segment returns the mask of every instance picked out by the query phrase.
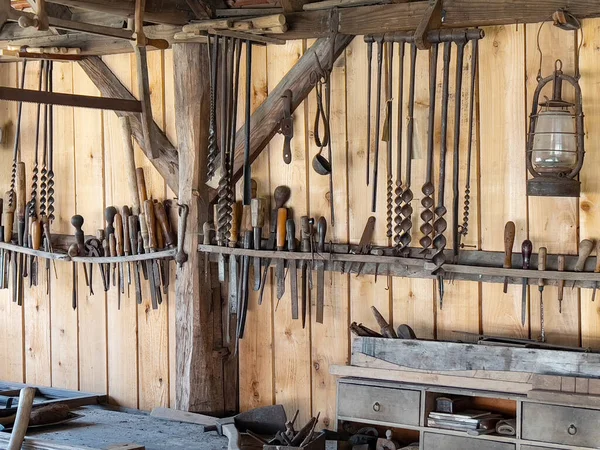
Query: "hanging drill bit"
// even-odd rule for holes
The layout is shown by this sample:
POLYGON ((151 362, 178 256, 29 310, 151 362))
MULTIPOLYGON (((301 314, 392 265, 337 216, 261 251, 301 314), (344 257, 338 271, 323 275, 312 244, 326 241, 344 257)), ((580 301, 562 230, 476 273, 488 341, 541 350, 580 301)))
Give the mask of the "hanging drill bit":
POLYGON ((405 42, 399 42, 399 76, 398 99, 397 126, 397 144, 395 192, 394 224, 394 240, 396 252, 399 252, 401 247, 401 240, 400 238, 402 230, 401 226, 402 218, 401 210, 402 202, 401 196, 402 192, 402 146, 403 124, 403 118, 402 114, 403 108, 404 61, 405 53, 405 42))
POLYGON ((383 37, 376 38, 378 44, 377 65, 377 89, 376 113, 375 136, 375 149, 373 171, 372 211, 375 212, 377 204, 377 190, 378 168, 379 151, 380 131, 381 105, 382 70, 383 56, 383 37))
POLYGON ((207 168, 207 180, 211 180, 214 175, 216 170, 216 162, 219 152, 217 139, 216 110, 216 94, 218 86, 217 70, 218 60, 219 37, 214 35, 212 45, 211 44, 211 38, 209 35, 208 41, 211 80, 210 89, 210 109, 209 128, 208 145, 207 168))
POLYGON ((470 207, 470 186, 472 157, 473 141, 474 115, 474 109, 476 82, 476 78, 478 63, 478 40, 474 39, 472 43, 471 82, 470 91, 469 120, 469 127, 468 136, 469 134, 465 188, 463 214, 463 222, 459 230, 461 236, 466 237, 468 233, 468 226, 470 207))
POLYGON ((373 40, 369 40, 367 43, 368 77, 367 78, 367 125, 367 137, 366 172, 366 183, 369 187, 370 177, 370 169, 371 139, 370 141, 371 133, 371 108, 372 86, 372 62, 373 44, 373 40))
POLYGON ((412 217, 413 209, 411 203, 413 199, 413 194, 411 188, 411 178, 414 138, 414 114, 415 92, 417 47, 414 43, 411 46, 411 67, 409 88, 409 92, 407 122, 407 150, 404 188, 402 194, 402 204, 401 213, 403 217, 401 224, 402 233, 400 237, 401 248, 403 252, 407 252, 411 241, 412 217))
POLYGON ((387 100, 386 127, 387 133, 384 133, 387 143, 387 189, 386 196, 387 206, 386 229, 386 234, 388 238, 391 238, 393 234, 393 209, 394 201, 393 197, 394 193, 394 184, 392 168, 393 136, 393 128, 392 123, 393 117, 392 110, 393 70, 393 42, 388 42, 388 71, 387 75, 388 87, 387 91, 388 96, 387 100))
MULTIPOLYGON (((47 188, 48 166, 48 129, 47 124, 48 114, 48 109, 44 106, 43 115, 42 142, 42 156, 41 161, 42 167, 40 173, 40 191, 39 214, 41 218, 47 216, 47 212, 46 208, 47 204, 47 188)), ((48 75, 49 67, 47 63, 44 72, 44 81, 43 85, 46 92, 48 89, 48 75)))
MULTIPOLYGON (((22 113, 22 102, 18 102, 17 124, 15 134, 12 168, 11 169, 11 178, 9 194, 9 208, 14 206, 15 187, 17 167, 17 163, 19 159, 20 138, 20 134, 22 113)), ((21 84, 21 89, 24 89, 25 85, 26 63, 28 61, 24 60, 22 65, 21 84)))
POLYGON ((420 229, 424 236, 420 240, 420 244, 426 253, 431 246, 433 241, 432 239, 433 229, 432 222, 434 218, 433 207, 434 209, 434 200, 433 195, 435 190, 432 178, 433 167, 434 147, 435 121, 435 105, 436 99, 437 77, 438 44, 433 44, 430 50, 430 60, 429 69, 430 73, 429 94, 430 95, 428 125, 427 157, 426 180, 422 188, 423 197, 421 203, 424 209, 421 214, 421 218, 423 222, 420 229))
MULTIPOLYGON (((35 148, 34 165, 32 171, 31 198, 31 204, 34 206, 30 210, 32 217, 36 216, 37 208, 37 199, 39 175, 39 136, 40 138, 39 128, 41 112, 41 103, 37 103, 37 108, 36 119, 35 148)), ((45 61, 41 61, 40 64, 38 87, 38 91, 42 90, 43 73, 45 64, 45 61)))
MULTIPOLYGON (((53 104, 47 104, 48 114, 47 128, 48 144, 48 190, 47 194, 48 206, 47 213, 49 222, 51 223, 55 220, 54 211, 55 211, 54 204, 54 182, 53 159, 53 104)), ((48 61, 47 65, 48 69, 47 80, 48 92, 53 92, 53 87, 52 77, 53 69, 53 61, 48 61)))

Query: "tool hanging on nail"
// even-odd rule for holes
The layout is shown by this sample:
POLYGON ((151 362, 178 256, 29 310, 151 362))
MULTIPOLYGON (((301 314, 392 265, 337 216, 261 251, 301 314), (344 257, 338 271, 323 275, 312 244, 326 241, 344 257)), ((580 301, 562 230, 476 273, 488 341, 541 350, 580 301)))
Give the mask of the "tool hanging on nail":
POLYGON ((209 55, 211 80, 210 85, 210 108, 208 146, 207 167, 207 181, 211 180, 215 174, 217 166, 216 162, 219 152, 217 134, 217 97, 218 82, 217 69, 219 57, 219 36, 212 36, 208 35, 208 47, 209 55))
MULTIPOLYGON (((522 270, 529 270, 530 266, 530 260, 532 252, 532 243, 529 239, 522 242, 522 270)), ((527 313, 527 296, 528 278, 524 277, 522 279, 522 294, 521 321, 522 325, 524 327, 527 313)))
POLYGON ((434 213, 433 210, 435 203, 434 198, 435 188, 433 182, 433 167, 434 149, 435 127, 435 112, 437 79, 438 44, 433 44, 430 50, 429 71, 429 105, 428 128, 426 177, 425 182, 422 188, 423 197, 421 203, 424 208, 420 216, 423 222, 420 228, 423 235, 419 242, 423 248, 422 253, 427 253, 433 242, 432 236, 434 231, 433 226, 434 213))
POLYGON ((393 41, 387 44, 387 55, 388 57, 386 62, 387 80, 386 118, 383 136, 383 140, 387 142, 386 163, 386 172, 387 176, 386 191, 386 236, 390 239, 393 235, 393 228, 394 184, 392 166, 393 142, 393 113, 392 102, 393 80, 393 41))
POLYGON ((377 50, 377 83, 376 92, 377 98, 376 103, 375 136, 374 141, 375 147, 373 169, 373 173, 372 202, 371 211, 376 213, 377 199, 377 190, 378 172, 380 137, 381 102, 382 75, 383 55, 383 37, 377 37, 375 39, 378 45, 377 50))
POLYGON ((397 124, 397 147, 396 164, 395 197, 394 201, 395 205, 394 212, 395 215, 394 220, 394 237, 395 251, 398 255, 401 249, 401 241, 400 237, 402 233, 402 229, 401 225, 402 219, 402 150, 403 122, 404 118, 402 113, 403 109, 404 95, 404 74, 405 42, 399 42, 399 76, 398 99, 397 124))
POLYGON ((292 104, 293 96, 292 91, 288 89, 284 92, 282 96, 284 107, 284 115, 280 122, 280 133, 284 136, 283 155, 283 160, 285 164, 290 164, 292 160, 291 147, 291 141, 294 135, 292 111, 292 104))

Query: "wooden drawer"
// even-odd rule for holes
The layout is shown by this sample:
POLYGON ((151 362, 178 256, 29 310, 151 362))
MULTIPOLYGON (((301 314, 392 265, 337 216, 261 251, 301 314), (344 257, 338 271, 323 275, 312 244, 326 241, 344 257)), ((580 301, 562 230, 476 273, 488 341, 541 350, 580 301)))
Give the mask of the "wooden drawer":
POLYGON ((420 414, 420 391, 344 383, 340 383, 338 393, 338 416, 358 420, 370 420, 391 423, 418 426, 420 414))
POLYGON ((587 409, 530 403, 524 403, 522 418, 522 439, 568 445, 596 448, 600 439, 600 411, 587 409))
POLYGON ((425 432, 423 436, 423 450, 509 450, 513 450, 517 447, 514 444, 503 442, 497 442, 493 441, 467 437, 439 434, 437 433, 425 432))

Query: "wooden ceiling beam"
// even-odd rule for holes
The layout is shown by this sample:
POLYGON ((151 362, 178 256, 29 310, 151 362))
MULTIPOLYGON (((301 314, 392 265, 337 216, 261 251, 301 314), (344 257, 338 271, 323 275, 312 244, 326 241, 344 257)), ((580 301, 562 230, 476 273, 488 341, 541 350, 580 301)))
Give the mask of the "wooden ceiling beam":
MULTIPOLYGON (((153 160, 144 145, 143 131, 139 114, 114 111, 119 117, 128 116, 133 134, 141 149, 163 178, 167 184, 174 192, 178 192, 179 181, 178 179, 179 173, 178 153, 176 149, 156 123, 152 121, 151 130, 152 142, 159 156, 153 160)), ((106 64, 98 57, 91 57, 78 62, 78 63, 98 89, 102 96, 130 100, 136 100, 133 95, 119 80, 106 64)))

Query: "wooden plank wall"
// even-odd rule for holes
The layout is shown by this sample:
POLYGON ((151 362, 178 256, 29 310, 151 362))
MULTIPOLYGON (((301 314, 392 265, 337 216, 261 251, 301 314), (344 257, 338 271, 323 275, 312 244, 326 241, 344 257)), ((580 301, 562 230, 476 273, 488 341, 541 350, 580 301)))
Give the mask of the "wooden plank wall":
MULTIPOLYGON (((440 309, 436 283, 430 281, 349 276, 345 274, 325 274, 325 324, 316 324, 313 313, 304 330, 300 322, 291 320, 289 288, 278 306, 271 274, 262 305, 257 305, 258 295, 252 292, 245 338, 240 345, 240 409, 283 402, 290 414, 300 408, 300 421, 320 411, 323 426, 332 426, 335 409, 335 379, 328 374, 331 364, 344 364, 349 360, 350 340, 348 325, 354 320, 376 328, 369 306, 374 305, 396 326, 406 322, 423 338, 461 338, 467 332, 536 337, 539 333, 539 303, 537 289, 533 290, 526 325, 520 323, 520 287, 514 286, 504 295, 501 286, 464 282, 446 282, 444 306, 440 309)), ((599 57, 600 20, 585 20, 581 58, 587 153, 581 177, 583 194, 580 200, 526 199, 524 150, 531 96, 539 63, 535 44, 538 24, 485 28, 487 37, 481 43, 469 234, 464 244, 485 250, 503 250, 503 223, 511 219, 517 224, 516 252, 524 238, 532 239, 535 251, 544 244, 550 252, 576 253, 578 239, 596 236, 600 182, 595 169, 598 158, 595 146, 600 134, 599 57)), ((74 313, 70 307, 70 266, 59 267, 59 281, 51 280, 50 299, 41 292, 32 292, 22 309, 11 304, 9 291, 0 291, 0 358, 9 363, 0 365, 0 379, 34 382, 108 393, 115 403, 143 409, 174 404, 174 310, 167 299, 158 312, 152 311, 147 298, 140 307, 126 297, 119 312, 115 292, 104 295, 99 285, 93 297, 80 285, 80 308, 74 313)), ((367 97, 366 45, 357 37, 337 61, 333 73, 332 119, 335 226, 331 227, 329 180, 314 173, 310 162, 318 150, 313 141, 316 100, 314 91, 294 115, 293 163, 287 167, 282 161, 282 137, 277 135, 252 167, 258 184, 258 195, 268 198, 271 209, 274 188, 285 183, 293 189, 289 205, 297 222, 304 213, 316 218, 323 215, 329 223, 327 241, 358 243, 371 209, 371 197, 365 186, 367 97)), ((85 215, 88 233, 101 226, 103 207, 126 202, 120 132, 114 113, 56 108, 55 149, 57 231, 70 232, 70 216, 75 212, 85 215)), ((547 337, 553 342, 600 347, 598 312, 590 300, 591 292, 566 291, 562 315, 558 311, 555 288, 544 290, 547 337)), ((255 109, 313 42, 295 41, 286 45, 253 48, 251 107, 255 109)), ((413 164, 413 243, 418 243, 427 136, 429 58, 426 52, 418 52, 415 117, 415 146, 413 164)), ((172 52, 151 52, 149 63, 155 119, 174 143, 172 52)), ((571 74, 576 44, 572 36, 546 25, 542 30, 543 70, 547 74, 555 58, 560 57, 571 74)), ((55 63, 54 82, 56 90, 97 95, 97 91, 77 66, 55 63)), ((124 84, 135 90, 135 74, 129 54, 104 58, 124 84)), ((17 105, 1 103, 0 108, 9 136, 0 149, 7 159, 11 156, 17 105)), ((172 195, 138 149, 135 160, 145 168, 149 191, 156 196, 172 195)), ((380 178, 375 243, 389 244, 385 232, 385 176, 380 178)), ((0 83, 15 87, 19 71, 14 64, 1 66, 0 83)), ((472 54, 467 46, 462 97, 466 105, 472 54)), ((452 149, 455 95, 453 72, 451 78, 449 145, 452 149)), ((0 167, 0 191, 8 188, 10 169, 6 164, 0 167)), ((241 58, 240 108, 244 103, 245 57, 241 58)), ((460 130, 464 137, 468 129, 468 109, 463 106, 460 130)), ((35 109, 32 104, 24 106, 24 119, 30 128, 35 109)), ((380 174, 386 174, 385 144, 381 142, 380 174)), ((440 145, 439 104, 436 116, 436 156, 440 145)), ((393 83, 392 104, 396 116, 398 80, 393 83)), ((438 67, 438 100, 442 81, 441 46, 438 67)), ((29 137, 24 141, 25 161, 31 161, 29 137)), ((409 50, 407 46, 404 85, 408 87, 409 50)), ((465 164, 467 147, 465 139, 461 146, 461 164, 465 164)), ((406 126, 406 95, 401 119, 406 126)), ((399 63, 396 53, 393 64, 397 75, 399 63)), ((452 53, 452 69, 456 68, 456 51, 452 53)), ((34 62, 27 71, 36 72, 34 62)))

